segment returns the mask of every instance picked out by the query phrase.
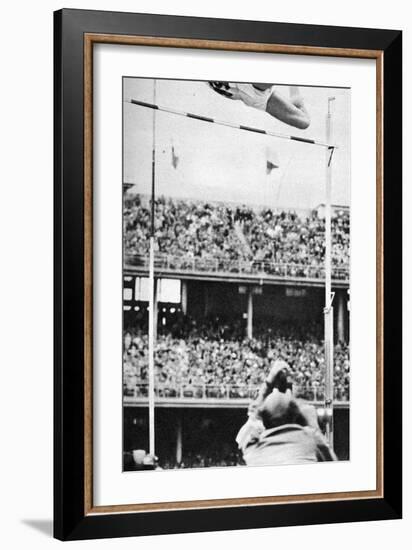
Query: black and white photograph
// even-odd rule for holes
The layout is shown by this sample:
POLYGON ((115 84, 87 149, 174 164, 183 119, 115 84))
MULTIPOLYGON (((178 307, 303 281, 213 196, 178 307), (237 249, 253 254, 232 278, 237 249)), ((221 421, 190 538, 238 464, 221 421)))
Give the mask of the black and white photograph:
POLYGON ((350 398, 350 332, 349 328, 350 274, 350 89, 279 84, 123 78, 123 470, 140 470, 299 464, 350 459, 349 436, 350 398))
POLYGON ((3 5, 3 85, 0 90, 3 109, 1 309, 3 314, 1 356, 2 451, 0 463, 2 500, 0 546, 6 549, 51 550, 66 541, 72 548, 154 550, 264 549, 271 546, 315 550, 322 544, 345 550, 365 541, 376 550, 403 549, 412 535, 412 476, 408 475, 408 456, 412 456, 412 431, 406 428, 412 409, 406 389, 412 355, 412 256, 412 193, 408 184, 408 140, 412 130, 412 110, 404 111, 405 87, 412 87, 412 41, 403 39, 412 28, 405 2, 369 4, 351 0, 326 7, 324 2, 206 2, 156 0, 115 3, 105 0, 75 1, 65 8, 56 0, 3 5))

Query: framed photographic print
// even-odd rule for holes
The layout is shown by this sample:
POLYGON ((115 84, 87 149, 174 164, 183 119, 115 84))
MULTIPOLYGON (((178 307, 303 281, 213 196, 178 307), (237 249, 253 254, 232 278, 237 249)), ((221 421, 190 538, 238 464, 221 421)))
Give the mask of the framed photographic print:
POLYGON ((65 540, 400 518, 401 514, 401 174, 402 34, 397 31, 75 10, 55 12, 55 537, 65 540))

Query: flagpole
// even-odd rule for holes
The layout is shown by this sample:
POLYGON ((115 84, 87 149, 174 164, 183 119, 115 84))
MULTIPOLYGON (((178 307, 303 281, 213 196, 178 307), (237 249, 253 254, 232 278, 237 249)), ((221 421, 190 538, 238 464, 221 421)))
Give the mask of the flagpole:
MULTIPOLYGON (((330 148, 326 152, 325 204, 325 296, 324 319, 325 372, 325 402, 326 424, 326 435, 330 446, 333 450, 334 439, 333 422, 333 404, 334 368, 333 308, 332 303, 333 299, 331 278, 332 280, 332 254, 331 211, 332 162, 334 149, 330 148)), ((328 110, 326 118, 326 142, 330 143, 332 132, 332 120, 331 103, 336 99, 333 97, 328 97, 328 110)))
MULTIPOLYGON (((155 313, 154 309, 155 305, 154 292, 155 292, 154 269, 154 254, 155 222, 155 158, 156 136, 156 112, 153 110, 152 129, 152 162, 151 185, 151 224, 149 248, 149 313, 148 317, 149 357, 148 379, 149 385, 148 391, 149 403, 149 453, 155 456, 155 390, 154 386, 155 382, 154 367, 154 348, 155 328, 154 324, 155 318, 155 313)), ((153 85, 153 102, 156 103, 156 81, 154 78, 153 85)))

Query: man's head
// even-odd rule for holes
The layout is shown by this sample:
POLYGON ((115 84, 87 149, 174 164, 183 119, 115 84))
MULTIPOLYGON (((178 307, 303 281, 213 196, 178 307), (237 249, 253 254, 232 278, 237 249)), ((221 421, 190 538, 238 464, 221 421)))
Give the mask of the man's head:
POLYGON ((305 418, 302 414, 298 405, 292 396, 290 392, 284 393, 275 388, 272 393, 268 395, 258 410, 259 414, 266 429, 270 429, 276 427, 286 424, 297 424, 301 426, 306 426, 307 422, 305 418))

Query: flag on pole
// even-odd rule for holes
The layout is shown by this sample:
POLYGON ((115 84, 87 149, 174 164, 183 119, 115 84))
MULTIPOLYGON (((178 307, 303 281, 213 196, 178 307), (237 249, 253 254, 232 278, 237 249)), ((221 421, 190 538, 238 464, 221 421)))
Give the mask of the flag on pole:
POLYGON ((177 169, 179 161, 179 157, 177 156, 173 142, 172 141, 171 152, 171 159, 172 165, 174 169, 177 169))
POLYGON ((273 170, 276 170, 280 168, 279 156, 276 150, 272 148, 267 147, 266 150, 266 173, 268 176, 272 174, 273 170))

